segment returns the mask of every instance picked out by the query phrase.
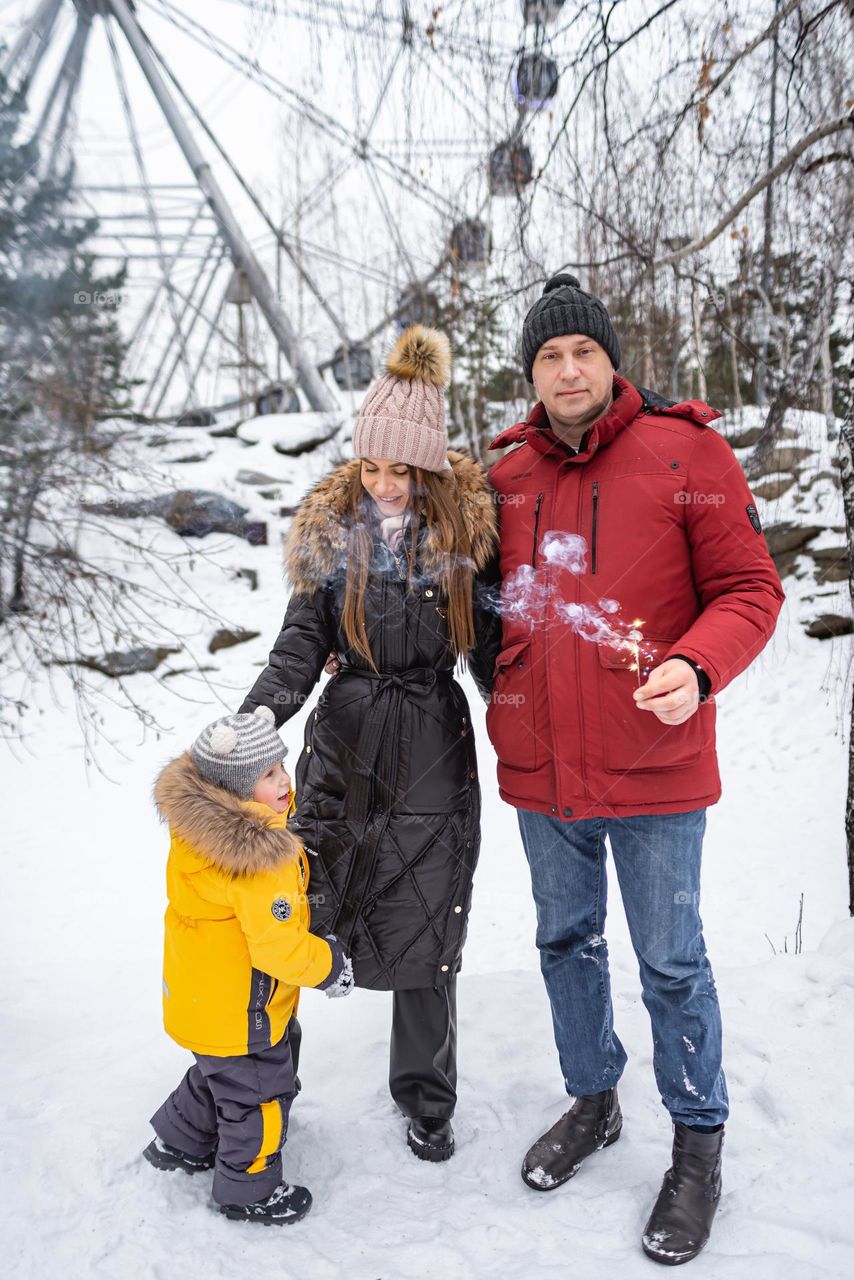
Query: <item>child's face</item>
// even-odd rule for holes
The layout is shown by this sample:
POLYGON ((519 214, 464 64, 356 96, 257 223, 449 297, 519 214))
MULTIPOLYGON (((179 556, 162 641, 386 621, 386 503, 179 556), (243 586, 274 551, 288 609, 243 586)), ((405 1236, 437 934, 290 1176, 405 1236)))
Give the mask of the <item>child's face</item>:
POLYGON ((281 761, 265 771, 258 779, 253 790, 252 799, 257 802, 265 805, 279 813, 285 813, 289 806, 291 795, 291 780, 281 761))

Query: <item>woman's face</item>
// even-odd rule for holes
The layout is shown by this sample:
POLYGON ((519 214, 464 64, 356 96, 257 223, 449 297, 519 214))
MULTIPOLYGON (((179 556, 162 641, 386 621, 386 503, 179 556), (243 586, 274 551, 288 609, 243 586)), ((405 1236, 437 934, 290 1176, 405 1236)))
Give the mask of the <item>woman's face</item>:
POLYGON ((405 512, 409 501, 411 484, 410 469, 407 464, 382 459, 362 458, 361 463, 361 483, 376 505, 380 515, 384 518, 405 512))

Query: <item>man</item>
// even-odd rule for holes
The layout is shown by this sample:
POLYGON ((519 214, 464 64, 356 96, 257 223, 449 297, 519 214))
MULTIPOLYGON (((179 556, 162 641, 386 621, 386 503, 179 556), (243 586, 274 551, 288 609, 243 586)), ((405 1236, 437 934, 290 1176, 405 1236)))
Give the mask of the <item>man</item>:
POLYGON ((530 1187, 546 1192, 569 1180, 589 1155, 617 1141, 623 1124, 616 1091, 627 1057, 614 1029, 605 938, 605 836, 610 843, 652 1026, 656 1083, 674 1124, 673 1158, 642 1238, 647 1255, 669 1265, 691 1260, 707 1242, 721 1187, 721 1150, 729 1103, 721 1058, 721 1019, 698 908, 705 810, 721 797, 714 736, 714 697, 758 655, 772 633, 784 597, 746 480, 728 444, 708 425, 719 414, 698 400, 672 404, 616 375, 621 348, 606 308, 569 274, 552 278, 525 319, 522 338, 524 369, 539 398, 528 419, 501 433, 491 448, 517 445, 490 470, 501 520, 502 638, 487 723, 497 753, 501 797, 517 808, 537 909, 537 940, 565 1085, 575 1103, 526 1155, 521 1175, 530 1187))

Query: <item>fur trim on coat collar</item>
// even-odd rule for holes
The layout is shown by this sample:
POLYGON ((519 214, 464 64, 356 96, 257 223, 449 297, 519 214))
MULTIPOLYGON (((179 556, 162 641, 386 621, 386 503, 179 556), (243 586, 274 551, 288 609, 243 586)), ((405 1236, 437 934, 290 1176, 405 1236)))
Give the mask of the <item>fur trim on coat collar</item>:
POLYGON ((277 868, 282 862, 298 858, 300 843, 281 823, 281 816, 270 810, 269 820, 262 812, 247 806, 237 797, 204 779, 200 774, 188 751, 166 766, 155 782, 154 797, 159 813, 174 833, 183 839, 202 857, 220 869, 235 876, 243 876, 277 868))
MULTIPOLYGON (((340 465, 311 489, 298 508, 285 545, 285 568, 291 584, 296 592, 308 594, 318 589, 346 562, 347 528, 350 518, 350 488, 360 466, 360 459, 353 459, 340 465)), ((474 570, 483 569, 497 548, 498 536, 494 494, 479 463, 467 454, 450 449, 448 456, 456 486, 456 498, 471 541, 474 570)), ((432 531, 428 527, 418 556, 425 573, 441 584, 443 577, 443 562, 448 558, 435 547, 432 531)))

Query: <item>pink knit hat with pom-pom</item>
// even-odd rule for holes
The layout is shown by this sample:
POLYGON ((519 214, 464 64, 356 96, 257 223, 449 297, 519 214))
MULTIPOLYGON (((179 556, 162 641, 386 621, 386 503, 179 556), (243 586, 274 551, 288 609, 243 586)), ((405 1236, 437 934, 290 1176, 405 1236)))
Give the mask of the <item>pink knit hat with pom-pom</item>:
POLYGON ((368 388, 352 435, 355 456, 394 461, 436 472, 451 469, 447 456, 448 438, 445 420, 444 388, 450 376, 451 354, 448 336, 437 330, 416 324, 401 334, 387 360, 386 371, 368 388))

